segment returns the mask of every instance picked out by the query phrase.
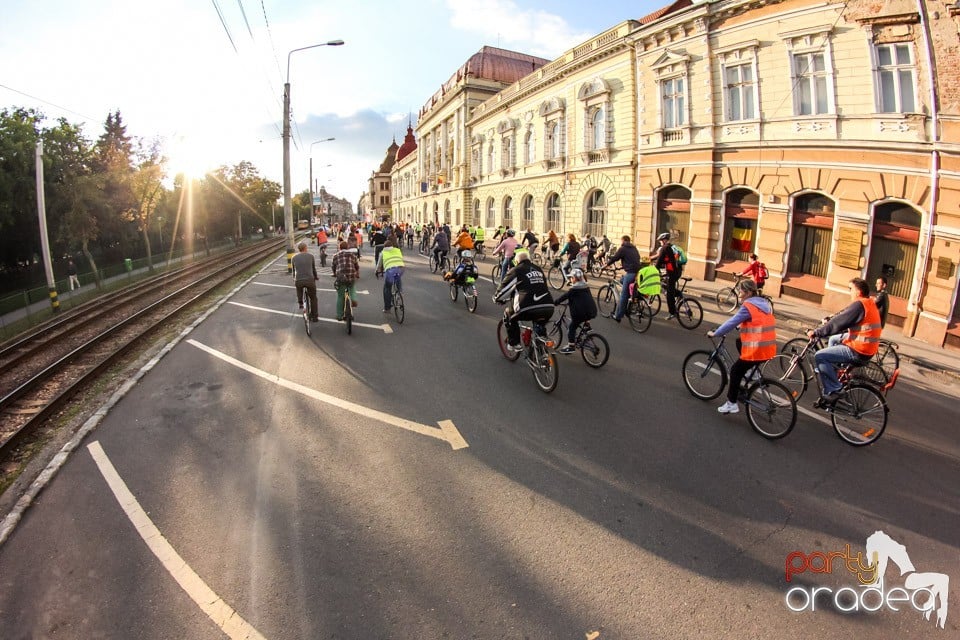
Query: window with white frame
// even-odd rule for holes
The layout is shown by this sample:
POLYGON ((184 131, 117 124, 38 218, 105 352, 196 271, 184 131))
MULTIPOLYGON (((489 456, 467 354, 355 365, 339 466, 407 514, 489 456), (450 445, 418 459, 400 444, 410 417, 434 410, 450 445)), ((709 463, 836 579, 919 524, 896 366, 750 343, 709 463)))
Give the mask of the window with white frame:
POLYGON ((552 159, 557 159, 561 157, 561 146, 560 125, 558 121, 555 121, 547 124, 546 146, 547 158, 552 159))
POLYGON ((522 211, 523 221, 522 228, 532 230, 535 225, 535 221, 534 200, 532 195, 528 194, 522 199, 522 211))
POLYGON ((826 114, 832 112, 830 83, 831 75, 827 68, 826 55, 822 52, 813 52, 809 53, 793 53, 793 61, 796 115, 817 115, 826 114))
POLYGON ((597 77, 586 82, 579 87, 577 96, 582 105, 584 126, 583 137, 583 151, 602 151, 608 149, 608 118, 611 113, 610 106, 611 91, 607 83, 604 79, 597 77))
POLYGON ((481 225, 481 204, 479 199, 474 199, 473 215, 473 221, 475 225, 481 225))
POLYGON ((508 170, 512 168, 514 164, 513 145, 513 135, 506 135, 502 138, 501 145, 501 170, 508 170))
POLYGON ((728 64, 724 66, 724 85, 725 111, 726 121, 752 120, 756 118, 756 85, 753 61, 739 64, 728 64))
POLYGON ((606 147, 606 129, 605 120, 606 116, 604 108, 601 106, 593 109, 592 115, 590 121, 590 132, 591 150, 598 150, 606 147))
POLYGON ((563 159, 565 154, 564 125, 565 101, 560 98, 553 98, 541 104, 538 111, 544 122, 544 163, 547 168, 555 161, 563 159))
POLYGON ((672 129, 681 127, 686 124, 685 99, 685 78, 681 77, 663 79, 660 84, 662 107, 662 121, 664 129, 672 129))
POLYGON ((487 199, 486 227, 491 228, 496 227, 495 212, 495 202, 492 197, 487 199))
POLYGON ((513 202, 511 196, 507 196, 504 198, 503 209, 503 213, 502 222, 503 226, 509 229, 513 226, 513 202))
POLYGON ((878 110, 882 113, 910 113, 916 111, 915 96, 915 70, 910 43, 874 44, 877 68, 876 73, 876 80, 878 92, 878 110))

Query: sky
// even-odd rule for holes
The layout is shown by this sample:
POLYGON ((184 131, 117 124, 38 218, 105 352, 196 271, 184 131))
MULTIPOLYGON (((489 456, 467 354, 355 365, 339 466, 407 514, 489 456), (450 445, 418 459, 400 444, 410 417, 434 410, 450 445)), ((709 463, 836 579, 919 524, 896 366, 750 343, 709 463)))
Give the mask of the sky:
POLYGON ((355 0, 344 1, 236 0, 3 0, 0 34, 0 108, 35 107, 53 121, 61 117, 80 126, 91 141, 99 137, 108 113, 119 109, 130 136, 160 141, 174 166, 193 172, 251 161, 263 176, 282 184, 282 89, 287 77, 291 85, 291 181, 294 194, 308 189, 311 158, 315 183, 356 204, 393 139, 402 144, 408 123, 436 90, 472 55, 488 44, 550 59, 625 20, 637 19, 671 2, 667 0, 586 2, 571 0, 355 0), (345 45, 292 50, 340 39, 345 45))

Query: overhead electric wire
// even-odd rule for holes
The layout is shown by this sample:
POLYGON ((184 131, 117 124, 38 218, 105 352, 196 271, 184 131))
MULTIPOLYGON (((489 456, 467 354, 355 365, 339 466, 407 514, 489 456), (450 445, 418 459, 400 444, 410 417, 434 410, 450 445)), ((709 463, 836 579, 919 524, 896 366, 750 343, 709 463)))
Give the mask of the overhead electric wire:
POLYGON ((38 101, 56 108, 68 113, 82 117, 85 120, 91 122, 98 123, 101 121, 80 113, 35 96, 2 84, 0 84, 0 87, 38 101))
POLYGON ((227 36, 234 51, 239 54, 239 52, 232 36, 219 6, 216 0, 211 0, 216 10, 222 25, 227 36))
POLYGON ((246 15, 245 10, 243 6, 242 0, 237 0, 244 21, 251 39, 255 38, 254 37, 253 33, 246 15))

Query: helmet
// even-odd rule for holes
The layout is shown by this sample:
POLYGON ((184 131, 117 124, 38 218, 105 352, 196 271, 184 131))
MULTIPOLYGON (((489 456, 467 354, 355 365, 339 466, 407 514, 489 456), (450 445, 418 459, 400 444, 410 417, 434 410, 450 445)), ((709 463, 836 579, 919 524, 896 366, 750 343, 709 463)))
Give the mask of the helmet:
POLYGON ((569 279, 577 281, 582 281, 584 278, 583 270, 579 269, 573 269, 569 275, 569 279))
POLYGON ((473 258, 473 252, 469 250, 464 250, 461 255, 462 259, 469 259, 473 258))
POLYGON ((513 229, 508 229, 506 233, 507 233, 508 236, 514 236, 516 235, 516 231, 513 229))
POLYGON ((670 239, 671 235, 669 232, 666 232, 661 234, 657 237, 657 241, 661 241, 668 240, 670 239))

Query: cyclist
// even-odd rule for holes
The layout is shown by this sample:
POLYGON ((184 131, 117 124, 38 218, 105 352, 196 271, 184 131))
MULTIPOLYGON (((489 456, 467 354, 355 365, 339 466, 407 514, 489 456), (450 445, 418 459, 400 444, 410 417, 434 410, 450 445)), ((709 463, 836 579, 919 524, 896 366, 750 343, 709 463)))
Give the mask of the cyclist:
POLYGON ((462 258, 465 251, 473 251, 474 247, 474 242, 469 233, 467 226, 465 224, 461 229, 453 245, 455 247, 457 247, 457 257, 462 258))
POLYGON ((508 337, 508 348, 515 352, 521 351, 519 320, 525 320, 540 323, 549 321, 554 311, 554 302, 542 270, 530 260, 530 254, 525 250, 517 250, 516 255, 518 264, 504 275, 503 279, 494 296, 494 301, 501 305, 507 303, 507 296, 513 294, 513 301, 504 310, 504 322, 508 337))
POLYGON ((433 242, 430 248, 433 252, 434 258, 439 265, 447 255, 450 248, 449 240, 447 235, 441 228, 434 234, 433 242))
POLYGON ((476 251, 482 253, 483 249, 483 245, 485 240, 485 230, 483 226, 479 225, 475 229, 473 238, 476 251))
POLYGON ((639 252, 632 243, 629 234, 621 237, 621 244, 617 251, 608 258, 605 266, 609 266, 619 260, 625 273, 621 278, 622 286, 618 303, 613 319, 619 323, 626 311, 628 299, 630 294, 630 284, 634 282, 641 266, 639 252))
POLYGON ((492 238, 493 240, 497 240, 499 237, 502 241, 502 236, 506 235, 506 229, 502 223, 497 228, 492 238))
POLYGON ((388 313, 392 311, 392 285, 396 283, 397 290, 402 292, 401 277, 404 271, 404 263, 401 250, 392 240, 386 240, 376 265, 376 270, 384 275, 383 297, 384 303, 383 312, 388 313))
POLYGON ((757 254, 754 253, 749 255, 749 265, 738 275, 745 276, 749 275, 756 285, 758 293, 762 294, 765 281, 765 275, 766 269, 763 264, 759 262, 757 254))
POLYGON ((597 255, 599 244, 595 237, 588 233, 585 236, 583 244, 587 247, 588 254, 586 269, 591 270, 597 255))
POLYGON ((526 247, 532 256, 536 251, 539 244, 539 239, 529 226, 523 237, 521 244, 526 247))
POLYGON ((574 233, 568 233, 566 241, 560 251, 556 256, 557 260, 566 257, 566 261, 562 263, 561 272, 566 278, 573 265, 573 261, 577 259, 581 250, 581 246, 574 233))
POLYGON ((659 248, 650 253, 656 260, 655 264, 657 268, 665 272, 666 282, 666 295, 669 314, 667 320, 675 318, 677 314, 676 300, 677 290, 677 283, 681 275, 682 268, 670 243, 671 236, 668 231, 659 235, 657 240, 660 244, 659 248))
POLYGON ((881 317, 875 301, 870 296, 869 285, 861 278, 855 278, 850 281, 850 290, 851 304, 835 315, 827 322, 816 329, 806 332, 809 339, 838 334, 849 331, 848 335, 838 344, 821 349, 815 353, 815 365, 822 384, 823 392, 820 402, 833 403, 839 398, 842 385, 838 380, 835 366, 846 364, 864 364, 878 352, 881 332, 881 317))
POLYGON ((470 278, 476 279, 479 274, 476 266, 473 260, 473 252, 469 250, 464 250, 461 256, 460 264, 451 272, 444 274, 444 279, 458 285, 468 284, 470 278))
POLYGON ((378 263, 380 254, 384 247, 384 245, 387 239, 387 234, 382 227, 378 226, 372 229, 373 232, 371 236, 371 243, 374 248, 374 264, 378 263))
POLYGON ((494 250, 493 255, 498 255, 502 256, 501 276, 505 275, 510 268, 513 257, 516 250, 519 245, 515 237, 516 233, 514 229, 508 229, 505 233, 503 238, 494 250))
POLYGON ((304 307, 304 291, 308 301, 308 314, 311 322, 318 322, 318 306, 316 282, 318 278, 314 256, 309 252, 306 242, 300 242, 298 246, 299 252, 292 259, 298 305, 301 311, 304 307))
POLYGON ((360 278, 359 261, 356 248, 350 248, 346 241, 339 244, 339 250, 334 256, 332 262, 332 274, 335 279, 337 292, 337 307, 336 312, 338 321, 342 321, 344 316, 345 291, 349 290, 352 308, 357 306, 355 283, 360 278))
POLYGON ((578 329, 582 323, 597 317, 597 307, 585 278, 582 270, 576 268, 571 271, 569 281, 571 288, 556 299, 556 305, 567 301, 570 311, 570 320, 567 344, 559 349, 559 353, 568 354, 572 353, 577 349, 574 345, 578 329))
POLYGON ((755 283, 751 280, 742 281, 738 294, 741 302, 740 308, 735 315, 716 329, 707 333, 709 337, 722 336, 739 326, 741 337, 736 341, 741 356, 730 368, 730 376, 726 402, 717 408, 720 414, 734 414, 739 412, 737 401, 741 383, 745 374, 753 366, 766 361, 776 355, 776 339, 775 320, 770 302, 759 295, 755 283))
POLYGON ((553 229, 550 229, 547 235, 546 243, 548 248, 551 253, 552 258, 556 259, 558 253, 560 249, 560 240, 556 233, 553 229))

